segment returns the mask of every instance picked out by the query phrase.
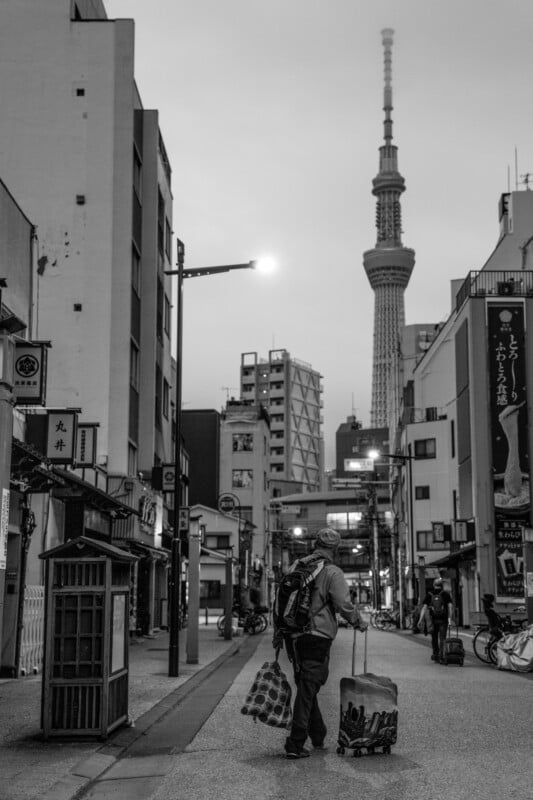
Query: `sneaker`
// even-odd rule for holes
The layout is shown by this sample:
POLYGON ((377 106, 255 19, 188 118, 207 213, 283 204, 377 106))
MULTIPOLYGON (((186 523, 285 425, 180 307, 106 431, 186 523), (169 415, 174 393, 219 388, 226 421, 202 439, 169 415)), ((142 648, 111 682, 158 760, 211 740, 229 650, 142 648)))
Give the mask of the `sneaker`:
POLYGON ((313 745, 314 750, 320 750, 322 751, 327 750, 327 746, 325 744, 323 740, 322 742, 314 744, 313 745))
POLYGON ((296 759, 306 758, 310 756, 310 752, 307 748, 303 747, 301 751, 291 750, 286 750, 286 758, 295 760, 296 759))

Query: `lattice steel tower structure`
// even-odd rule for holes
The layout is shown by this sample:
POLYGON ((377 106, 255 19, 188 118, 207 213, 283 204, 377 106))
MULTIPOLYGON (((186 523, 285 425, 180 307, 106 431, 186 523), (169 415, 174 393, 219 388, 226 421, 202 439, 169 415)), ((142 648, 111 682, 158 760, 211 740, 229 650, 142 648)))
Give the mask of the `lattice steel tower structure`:
MULTIPOLYGON (((415 251, 402 246, 402 232, 400 196, 405 191, 405 180, 398 171, 397 147, 393 145, 392 94, 392 56, 393 30, 387 28, 381 32, 384 51, 384 143, 379 149, 379 173, 373 180, 372 193, 377 197, 376 210, 377 239, 375 248, 363 254, 364 267, 371 286, 375 294, 374 315, 371 428, 387 427, 389 423, 388 404, 390 398, 389 386, 392 391, 397 383, 392 379, 397 365, 400 329, 405 325, 404 292, 408 284, 415 261, 415 251)), ((392 405, 398 407, 397 402, 392 405)))

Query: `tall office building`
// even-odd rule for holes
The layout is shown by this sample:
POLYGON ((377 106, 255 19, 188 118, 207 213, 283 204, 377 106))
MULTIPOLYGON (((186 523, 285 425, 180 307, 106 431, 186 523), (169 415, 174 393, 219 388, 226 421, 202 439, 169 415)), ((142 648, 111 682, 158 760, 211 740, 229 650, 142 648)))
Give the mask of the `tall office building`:
POLYGON ((384 144, 380 147, 379 171, 373 182, 373 194, 377 197, 376 212, 377 239, 375 248, 365 252, 363 256, 364 268, 375 295, 374 318, 371 418, 370 428, 387 427, 389 420, 388 410, 389 394, 395 385, 391 378, 397 364, 400 330, 405 325, 404 292, 408 284, 415 261, 415 251, 402 245, 402 229, 400 196, 405 189, 405 180, 398 171, 397 147, 392 144, 393 134, 392 107, 392 54, 393 32, 390 28, 381 31, 384 50, 384 112, 384 144))
POLYGON ((242 353, 240 380, 241 398, 263 406, 268 410, 271 422, 269 448, 271 480, 298 484, 303 490, 312 491, 321 488, 323 470, 322 405, 322 392, 321 375, 307 363, 292 358, 285 349, 270 350, 267 360, 258 358, 257 352, 242 353))

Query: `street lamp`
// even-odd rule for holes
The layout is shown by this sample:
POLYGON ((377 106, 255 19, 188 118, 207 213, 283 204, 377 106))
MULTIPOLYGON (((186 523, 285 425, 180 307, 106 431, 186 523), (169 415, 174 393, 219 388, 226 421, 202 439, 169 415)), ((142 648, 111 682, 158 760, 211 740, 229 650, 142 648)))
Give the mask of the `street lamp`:
POLYGON ((181 499, 181 443, 182 391, 183 310, 183 283, 186 278, 202 277, 240 269, 258 269, 262 271, 270 271, 274 265, 271 259, 252 260, 247 263, 184 269, 185 247, 181 240, 177 238, 177 270, 165 271, 165 275, 177 275, 176 330, 176 382, 174 480, 174 515, 169 586, 169 664, 168 671, 169 677, 179 676, 179 630, 180 608, 180 564, 181 560, 180 545, 180 527, 179 523, 181 499))

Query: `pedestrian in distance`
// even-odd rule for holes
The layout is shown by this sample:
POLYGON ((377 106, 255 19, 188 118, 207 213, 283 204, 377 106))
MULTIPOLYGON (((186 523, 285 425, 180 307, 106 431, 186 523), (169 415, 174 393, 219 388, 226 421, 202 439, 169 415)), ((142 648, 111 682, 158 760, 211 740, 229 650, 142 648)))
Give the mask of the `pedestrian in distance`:
POLYGON ((418 624, 421 630, 425 619, 429 616, 431 626, 432 654, 431 659, 438 663, 444 663, 443 659, 444 653, 444 644, 447 634, 449 622, 453 617, 453 605, 451 595, 444 589, 442 578, 436 578, 433 583, 433 591, 426 594, 423 601, 418 624))
POLYGON ((333 563, 341 538, 334 529, 324 528, 318 532, 313 554, 305 558, 323 562, 323 566, 314 579, 311 589, 308 622, 303 632, 288 633, 275 627, 273 642, 274 648, 279 648, 284 641, 294 672, 294 679, 297 689, 293 707, 292 725, 285 744, 286 757, 290 759, 307 758, 311 753, 304 745, 309 736, 314 749, 323 749, 327 730, 318 703, 318 694, 321 687, 325 685, 329 672, 329 658, 331 646, 338 630, 337 613, 351 625, 364 632, 367 626, 351 599, 349 587, 342 570, 333 563))

